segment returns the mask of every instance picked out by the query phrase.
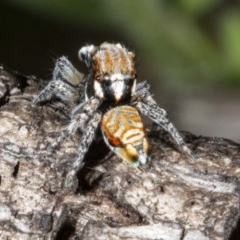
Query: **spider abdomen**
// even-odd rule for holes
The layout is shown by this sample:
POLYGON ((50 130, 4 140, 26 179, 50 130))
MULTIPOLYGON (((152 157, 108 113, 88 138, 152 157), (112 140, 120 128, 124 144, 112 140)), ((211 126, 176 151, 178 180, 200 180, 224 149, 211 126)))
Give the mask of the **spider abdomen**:
POLYGON ((132 162, 136 166, 142 165, 146 163, 148 159, 148 144, 145 129, 141 118, 138 112, 135 108, 125 105, 127 106, 119 106, 114 108, 110 110, 103 116, 102 121, 102 130, 105 141, 110 148, 121 158, 128 161, 132 162))

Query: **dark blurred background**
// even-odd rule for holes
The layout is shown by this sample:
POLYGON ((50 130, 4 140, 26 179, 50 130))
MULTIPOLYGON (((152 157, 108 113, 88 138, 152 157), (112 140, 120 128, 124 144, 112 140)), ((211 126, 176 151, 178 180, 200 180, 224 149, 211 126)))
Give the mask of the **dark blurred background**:
POLYGON ((87 43, 99 44, 104 41, 115 42, 120 42, 136 53, 139 80, 148 80, 152 86, 152 91, 160 105, 168 110, 170 117, 180 129, 202 135, 226 137, 240 142, 240 2, 236 0, 177 0, 173 1, 165 0, 138 1, 134 0, 80 0, 59 0, 0 0, 0 62, 12 69, 26 75, 36 75, 43 79, 51 79, 52 70, 54 66, 54 60, 61 55, 67 55, 77 68, 82 72, 86 72, 86 68, 77 58, 78 49, 87 43))

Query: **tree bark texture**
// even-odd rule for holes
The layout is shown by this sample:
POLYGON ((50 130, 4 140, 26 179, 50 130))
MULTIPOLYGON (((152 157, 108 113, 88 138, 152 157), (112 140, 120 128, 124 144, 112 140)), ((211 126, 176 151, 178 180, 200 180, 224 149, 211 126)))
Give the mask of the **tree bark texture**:
POLYGON ((164 240, 201 240, 240 239, 239 224, 240 210, 239 206, 240 180, 240 145, 232 141, 226 139, 198 136, 188 133, 182 133, 194 157, 192 159, 178 152, 166 133, 154 126, 150 127, 148 133, 151 150, 151 161, 146 169, 138 169, 123 161, 110 152, 103 142, 100 131, 85 160, 87 165, 78 173, 79 185, 72 193, 65 190, 64 185, 65 176, 76 156, 80 137, 79 133, 64 141, 56 151, 51 152, 48 147, 69 122, 68 116, 72 106, 67 106, 59 102, 54 102, 41 106, 32 105, 32 101, 47 82, 43 82, 35 77, 26 77, 0 65, 0 239, 4 240, 9 239, 59 239, 131 240, 135 239, 164 240))

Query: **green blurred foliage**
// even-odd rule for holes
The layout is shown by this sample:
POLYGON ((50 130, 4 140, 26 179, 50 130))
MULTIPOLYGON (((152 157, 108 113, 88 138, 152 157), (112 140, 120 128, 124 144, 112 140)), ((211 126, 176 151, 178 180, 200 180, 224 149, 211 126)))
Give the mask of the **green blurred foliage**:
POLYGON ((230 77, 231 80, 238 84, 239 84, 240 78, 239 80, 240 72, 240 15, 239 11, 235 10, 233 10, 230 12, 225 14, 222 18, 222 22, 221 27, 220 36, 223 52, 225 58, 226 70, 226 77, 230 77))
POLYGON ((23 0, 13 1, 11 3, 22 7, 28 9, 55 21, 66 22, 77 25, 84 25, 88 27, 93 31, 95 29, 104 29, 106 25, 110 25, 113 30, 127 38, 130 45, 142 51, 141 56, 144 56, 145 61, 150 69, 154 69, 158 74, 156 78, 164 80, 168 86, 177 86, 181 87, 188 86, 212 86, 219 85, 228 86, 235 85, 240 86, 240 5, 238 1, 216 0, 178 0, 174 1, 160 0, 144 0, 140 1, 132 0, 65 0, 61 1, 57 0, 23 0))
POLYGON ((193 0, 177 0, 178 4, 188 13, 192 15, 193 18, 200 16, 204 14, 209 10, 213 8, 222 1, 220 0, 193 0))

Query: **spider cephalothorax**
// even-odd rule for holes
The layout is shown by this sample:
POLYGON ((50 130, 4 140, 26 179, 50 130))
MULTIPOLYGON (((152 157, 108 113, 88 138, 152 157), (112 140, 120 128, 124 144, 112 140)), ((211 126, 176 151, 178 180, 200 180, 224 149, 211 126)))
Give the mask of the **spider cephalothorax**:
POLYGON ((81 48, 79 52, 80 59, 86 62, 90 69, 92 74, 93 86, 94 94, 101 99, 117 103, 129 102, 134 91, 136 84, 136 72, 134 62, 134 54, 119 44, 115 44, 103 43, 99 47, 95 47, 92 45, 81 48))
POLYGON ((145 115, 167 131, 172 137, 179 149, 190 155, 190 151, 185 144, 182 137, 172 123, 168 120, 166 111, 158 106, 151 94, 147 82, 143 82, 137 83, 134 59, 134 54, 120 44, 103 43, 99 46, 89 45, 82 47, 79 51, 79 58, 87 65, 89 72, 86 76, 78 72, 67 58, 63 56, 57 60, 53 74, 53 80, 43 89, 34 102, 38 104, 48 101, 56 97, 65 102, 77 102, 76 106, 72 111, 70 124, 51 146, 56 148, 63 139, 72 134, 79 128, 82 133, 82 137, 79 145, 78 156, 74 162, 72 169, 68 176, 70 182, 78 170, 84 166, 83 160, 95 136, 96 131, 99 125, 101 126, 103 137, 109 148, 121 158, 130 162, 136 166, 145 165, 149 160, 148 143, 145 128, 139 113, 145 115))

